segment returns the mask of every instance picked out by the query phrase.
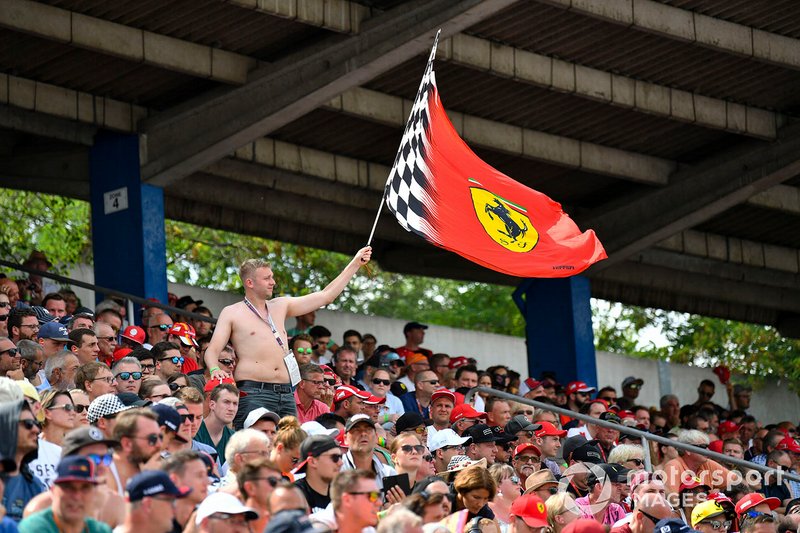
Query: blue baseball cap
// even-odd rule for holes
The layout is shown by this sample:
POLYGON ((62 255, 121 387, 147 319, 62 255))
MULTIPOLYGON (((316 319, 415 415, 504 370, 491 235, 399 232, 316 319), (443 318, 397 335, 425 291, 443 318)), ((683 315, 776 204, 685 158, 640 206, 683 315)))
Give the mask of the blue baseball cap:
POLYGON ((185 498, 192 490, 188 487, 177 487, 165 472, 160 470, 149 470, 138 474, 129 479, 126 486, 126 494, 128 502, 134 502, 139 501, 146 497, 152 497, 161 495, 172 496, 176 498, 185 498))
POLYGON ((92 484, 100 484, 103 480, 96 477, 96 467, 93 461, 85 456, 75 455, 77 456, 69 456, 62 458, 56 470, 57 476, 53 483, 58 484, 72 482, 86 482, 92 484))
POLYGON ((665 518, 655 524, 654 533, 699 533, 698 531, 693 529, 682 520, 675 518, 665 518))
POLYGON ((61 341, 70 343, 72 342, 69 337, 69 333, 66 326, 54 321, 52 322, 48 322, 42 325, 41 326, 38 333, 38 338, 43 339, 49 339, 57 341, 61 341))

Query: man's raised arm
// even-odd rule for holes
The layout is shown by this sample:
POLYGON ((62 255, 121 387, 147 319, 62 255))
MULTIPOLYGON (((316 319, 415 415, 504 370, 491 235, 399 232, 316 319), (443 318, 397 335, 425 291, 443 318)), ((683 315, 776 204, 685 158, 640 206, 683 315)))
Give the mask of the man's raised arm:
POLYGON ((358 251, 350 262, 340 274, 322 290, 304 296, 289 298, 287 306, 287 316, 298 316, 318 309, 333 302, 341 293, 360 267, 367 264, 371 257, 372 250, 370 246, 366 246, 358 251))
POLYGON ((221 352, 225 347, 229 341, 232 333, 232 324, 228 308, 225 308, 219 315, 214 332, 204 355, 204 360, 209 371, 211 379, 220 379, 230 377, 227 372, 220 370, 218 359, 221 352))

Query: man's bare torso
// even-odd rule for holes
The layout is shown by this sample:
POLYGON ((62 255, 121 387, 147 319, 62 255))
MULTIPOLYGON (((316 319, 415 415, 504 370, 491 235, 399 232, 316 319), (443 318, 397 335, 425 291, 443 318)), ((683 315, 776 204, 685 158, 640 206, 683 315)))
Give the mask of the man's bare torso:
MULTIPOLYGON (((285 352, 279 345, 267 322, 257 316, 242 301, 225 308, 223 312, 227 312, 231 321, 231 332, 230 341, 239 359, 233 375, 236 381, 249 380, 272 383, 289 383, 289 375, 283 359, 285 352)), ((268 303, 270 316, 287 349, 287 337, 284 325, 287 307, 285 298, 276 298, 268 303)), ((265 319, 264 309, 259 309, 265 319)))

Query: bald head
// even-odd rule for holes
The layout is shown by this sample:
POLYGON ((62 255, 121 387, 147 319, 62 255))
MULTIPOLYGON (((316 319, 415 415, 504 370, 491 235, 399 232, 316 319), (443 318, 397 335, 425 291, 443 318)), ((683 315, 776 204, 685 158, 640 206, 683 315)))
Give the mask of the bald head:
POLYGON ((292 484, 286 484, 280 485, 274 489, 269 498, 268 503, 268 507, 272 516, 282 511, 298 509, 305 509, 308 513, 308 504, 303 494, 299 488, 292 484))
POLYGON ((662 495, 653 493, 646 493, 640 495, 635 508, 631 522, 631 530, 635 533, 654 533, 655 521, 675 516, 671 507, 662 495))

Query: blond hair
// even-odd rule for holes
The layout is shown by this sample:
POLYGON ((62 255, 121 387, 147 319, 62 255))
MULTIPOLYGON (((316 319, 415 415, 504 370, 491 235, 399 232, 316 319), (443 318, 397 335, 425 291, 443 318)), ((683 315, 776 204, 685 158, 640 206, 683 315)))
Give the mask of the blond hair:
POLYGON ((239 276, 243 284, 246 279, 250 279, 258 268, 271 268, 270 263, 262 259, 247 259, 240 265, 239 272, 239 276))
POLYGON ((302 442, 308 437, 307 433, 301 427, 298 419, 293 416, 287 416, 280 419, 274 439, 275 444, 282 444, 285 449, 289 450, 293 450, 299 447, 302 442))

